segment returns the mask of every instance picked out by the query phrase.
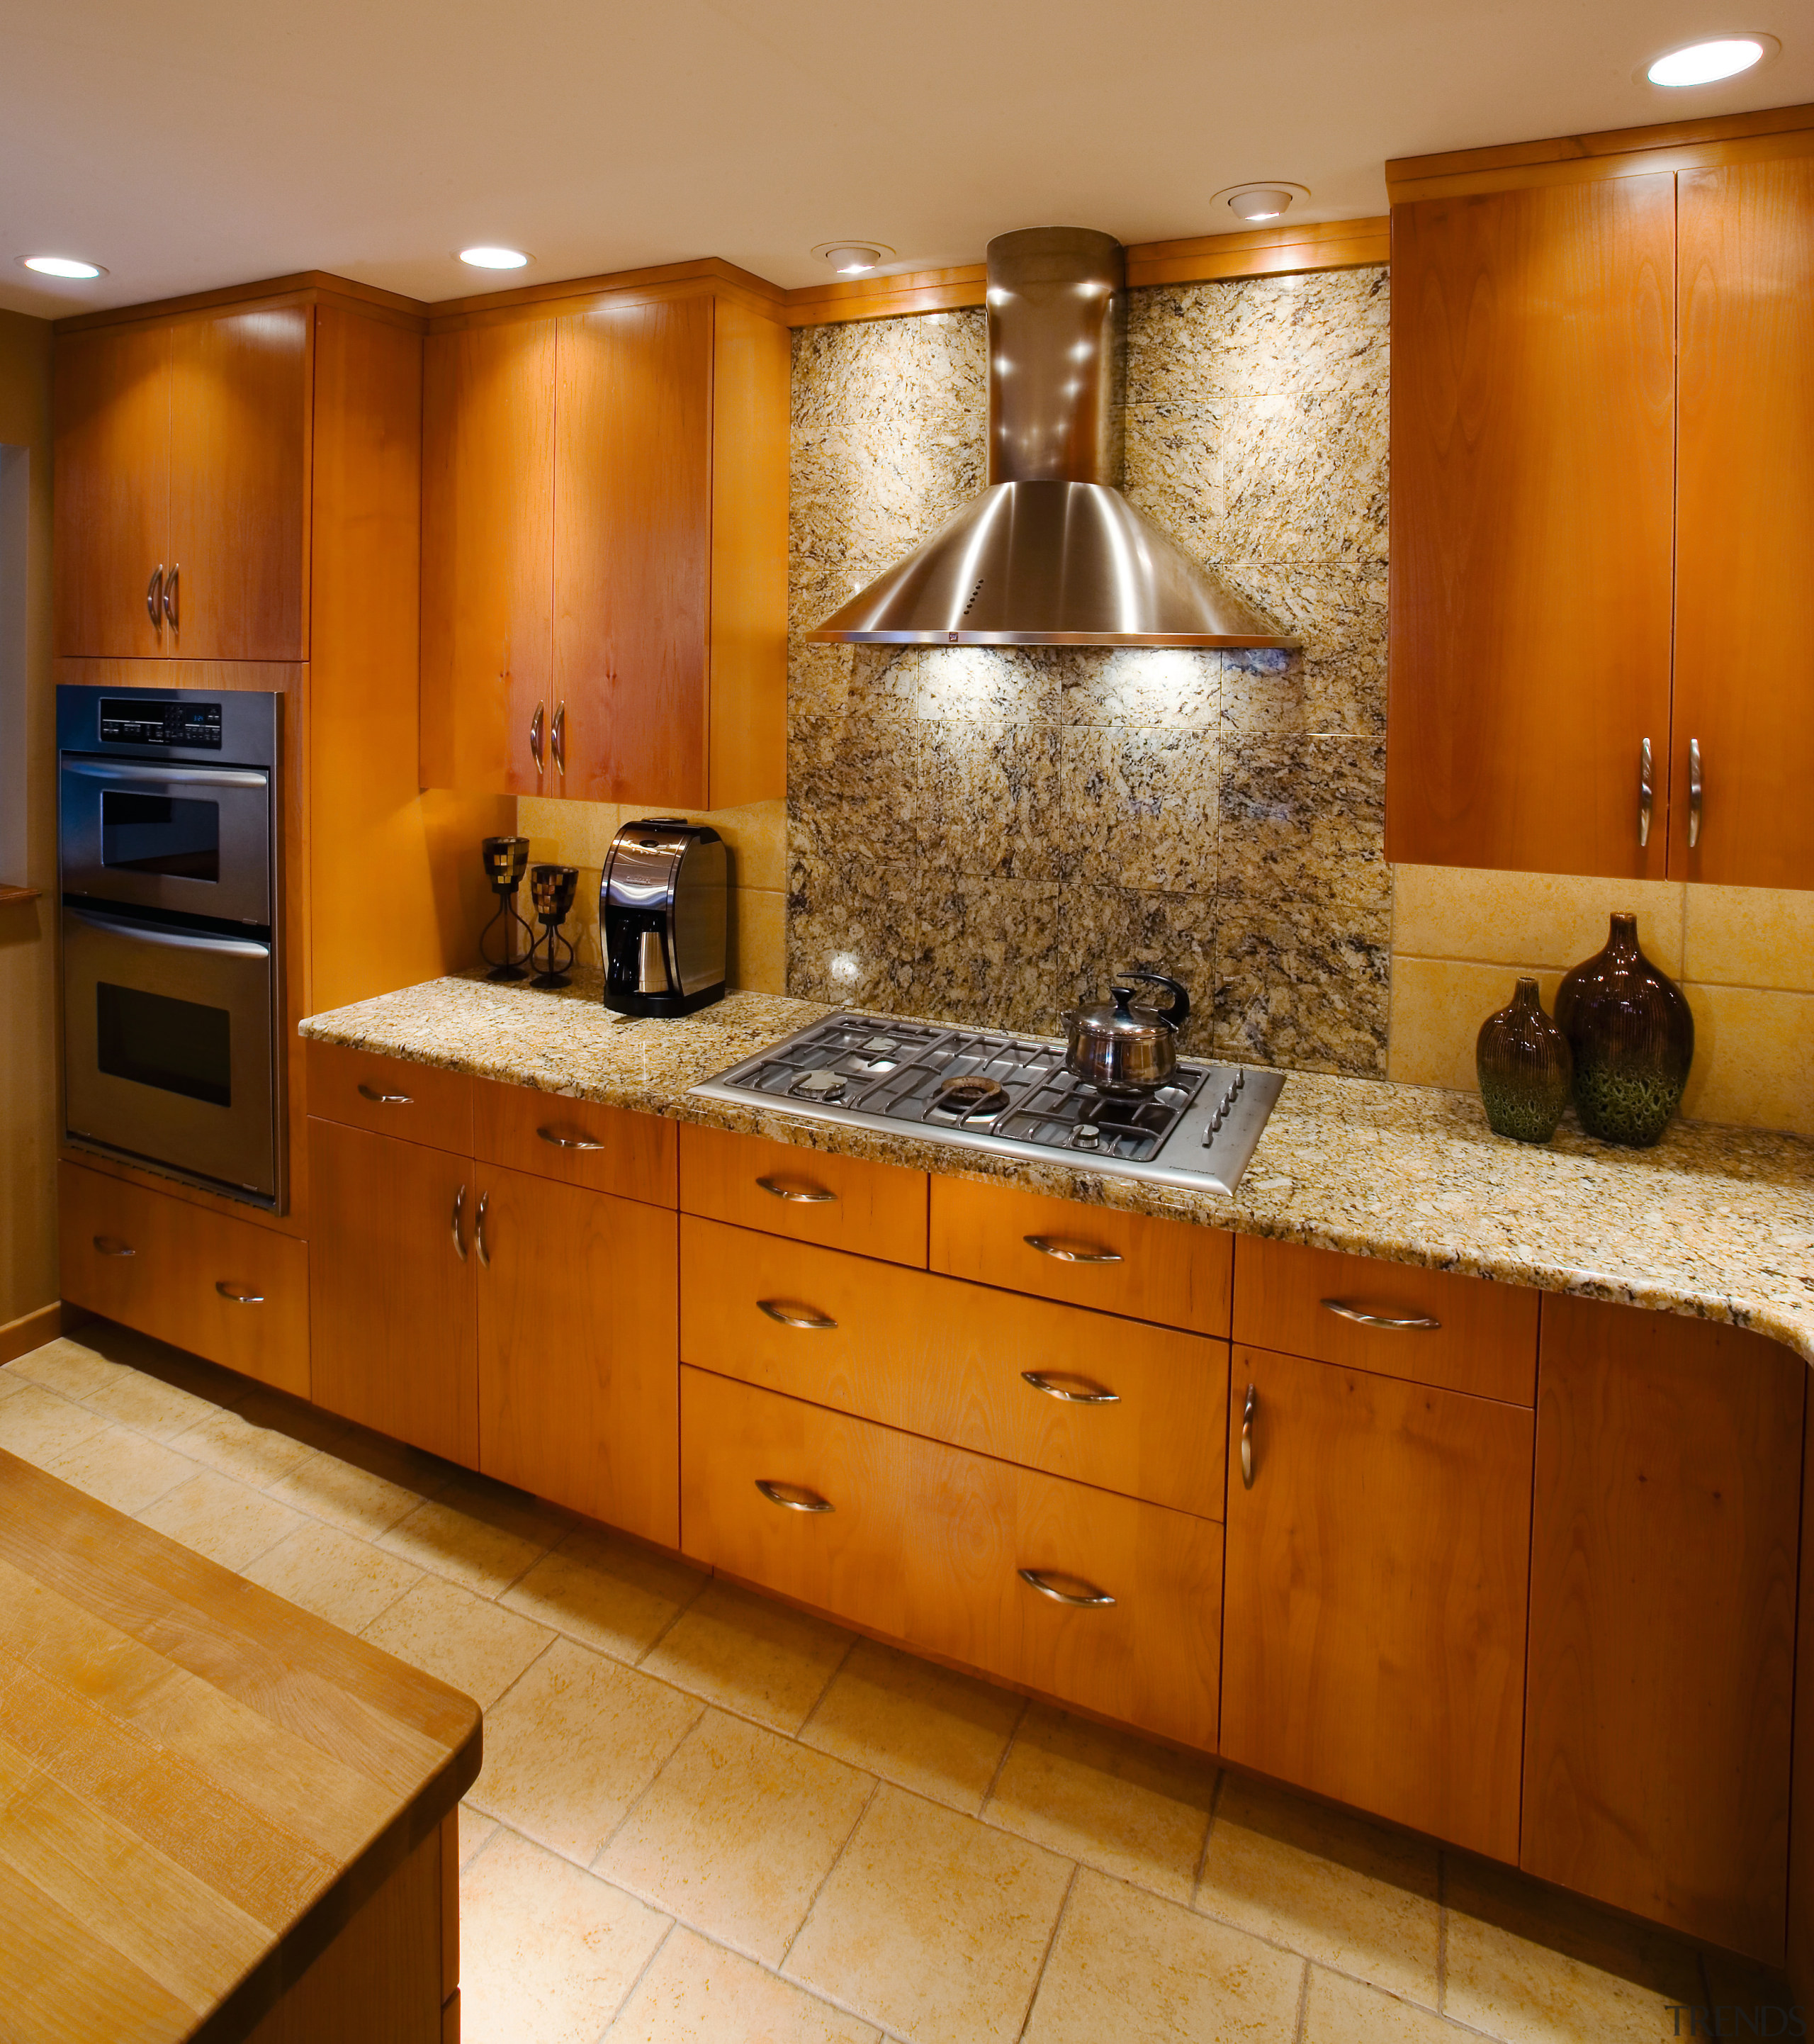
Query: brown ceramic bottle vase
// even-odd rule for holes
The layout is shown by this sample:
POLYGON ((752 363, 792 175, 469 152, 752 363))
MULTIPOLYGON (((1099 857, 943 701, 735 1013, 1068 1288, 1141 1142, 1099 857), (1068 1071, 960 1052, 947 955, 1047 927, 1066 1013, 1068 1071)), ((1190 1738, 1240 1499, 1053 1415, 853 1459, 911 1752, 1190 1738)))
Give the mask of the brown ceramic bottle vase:
POLYGON ((1573 1065, 1568 1040, 1542 1008, 1535 978, 1520 978, 1510 1003, 1482 1024, 1477 1039, 1476 1062, 1480 1093, 1490 1128, 1498 1135, 1527 1143, 1547 1143, 1569 1100, 1573 1065))
POLYGON ((1658 1141, 1679 1104, 1692 1062, 1694 1036, 1692 1012, 1679 988, 1646 957, 1639 946, 1635 913, 1614 913, 1606 947, 1564 975, 1557 995, 1555 1019, 1568 1040, 1574 1062, 1573 1097, 1583 1132, 1601 1139, 1631 1147, 1649 1147, 1658 1141))

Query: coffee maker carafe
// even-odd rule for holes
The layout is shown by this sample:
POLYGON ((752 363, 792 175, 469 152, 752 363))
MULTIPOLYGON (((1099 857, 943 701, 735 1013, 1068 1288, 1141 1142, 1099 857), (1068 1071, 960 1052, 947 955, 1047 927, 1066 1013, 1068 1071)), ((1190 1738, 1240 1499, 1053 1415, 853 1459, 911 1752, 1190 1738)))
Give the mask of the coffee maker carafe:
POLYGON ((689 1014, 721 998, 725 992, 728 893, 727 850, 715 829, 669 818, 650 818, 626 824, 615 836, 601 877, 599 913, 605 966, 604 1005, 615 1012, 639 1016, 670 1016, 689 1014))

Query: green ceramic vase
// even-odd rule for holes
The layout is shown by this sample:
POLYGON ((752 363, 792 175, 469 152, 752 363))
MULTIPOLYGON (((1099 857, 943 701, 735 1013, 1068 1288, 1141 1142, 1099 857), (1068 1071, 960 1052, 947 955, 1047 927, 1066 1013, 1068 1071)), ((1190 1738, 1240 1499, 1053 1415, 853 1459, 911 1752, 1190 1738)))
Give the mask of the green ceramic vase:
POLYGON ((1573 1060, 1567 1037, 1542 1008, 1535 978, 1520 978, 1510 1003, 1482 1024, 1477 1039, 1476 1066, 1481 1096, 1489 1125, 1495 1133, 1521 1141, 1546 1143, 1551 1137, 1570 1097, 1573 1060))
POLYGON ((1635 913, 1614 913, 1606 947, 1565 974, 1557 995, 1555 1019, 1568 1040, 1574 1062, 1573 1095, 1582 1128, 1591 1136, 1631 1147, 1655 1144, 1679 1105, 1694 1054, 1693 1021, 1687 1001, 1671 979, 1645 956, 1639 945, 1635 913))

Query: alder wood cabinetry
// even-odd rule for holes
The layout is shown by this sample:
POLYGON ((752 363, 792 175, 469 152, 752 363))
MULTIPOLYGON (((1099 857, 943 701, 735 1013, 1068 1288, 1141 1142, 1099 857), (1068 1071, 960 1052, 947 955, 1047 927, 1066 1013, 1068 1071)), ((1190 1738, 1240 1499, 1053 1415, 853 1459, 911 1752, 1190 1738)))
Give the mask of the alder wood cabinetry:
POLYGON ((927 1263, 927 1174, 739 1134, 688 1124, 680 1129, 680 1205, 685 1212, 921 1269, 927 1263))
POLYGON ((1777 1344, 1734 1328, 1554 1296, 1543 1301, 1521 1864, 1532 1873, 1725 1947, 1777 1964, 1783 1958, 1803 1433, 1807 1365, 1777 1344))

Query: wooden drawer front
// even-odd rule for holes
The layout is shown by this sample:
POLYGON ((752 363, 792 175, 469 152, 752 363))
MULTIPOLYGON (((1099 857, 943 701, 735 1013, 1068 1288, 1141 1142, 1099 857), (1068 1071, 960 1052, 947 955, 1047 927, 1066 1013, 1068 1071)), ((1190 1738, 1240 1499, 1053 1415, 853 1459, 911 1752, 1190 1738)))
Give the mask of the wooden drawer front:
POLYGON ((493 1082, 477 1081, 474 1082, 474 1153, 477 1158, 571 1185, 672 1208, 677 1201, 677 1124, 661 1117, 493 1082))
POLYGON ((886 1424, 1214 1520, 1222 1517, 1228 1347, 1219 1342, 774 1239, 691 1216, 682 1216, 681 1354, 689 1363, 886 1424), (832 1321, 830 1327, 794 1326, 763 1311, 763 1301, 800 1320, 832 1321), (1056 1397, 1052 1392, 1113 1392, 1114 1403, 1056 1397), (1046 1378, 1049 1392, 1026 1383, 1023 1372, 1046 1378))
POLYGON ((306 1042, 307 1110, 309 1115, 467 1156, 473 1153, 474 1082, 466 1074, 309 1039, 306 1042))
POLYGON ((1225 1337, 1229 1327, 1230 1235, 1219 1230, 957 1179, 937 1176, 931 1183, 930 1266, 949 1275, 1160 1324, 1225 1337))
POLYGON ((293 1237, 65 1162, 59 1166, 61 1294, 64 1299, 300 1397, 309 1396, 307 1246, 293 1237))
POLYGON ((929 1441, 682 1367, 682 1546, 695 1558, 866 1627, 1107 1716, 1213 1750, 1216 1743, 1222 1535, 1218 1525, 929 1441), (1072 1596, 1088 1593, 1114 1598, 1106 1604, 1060 1604, 1029 1585, 1023 1569, 1072 1596), (765 1482, 797 1504, 823 1502, 831 1511, 794 1510, 763 1495, 765 1482))
POLYGON ((1244 1235, 1236 1243, 1233 1331, 1236 1342, 1528 1406, 1535 1404, 1539 1295, 1534 1289, 1244 1235), (1376 1325, 1350 1316, 1360 1313, 1405 1326, 1376 1325))
POLYGON ((926 1263, 926 1174, 688 1124, 680 1130, 680 1203, 682 1211, 776 1235, 921 1268, 926 1263))

